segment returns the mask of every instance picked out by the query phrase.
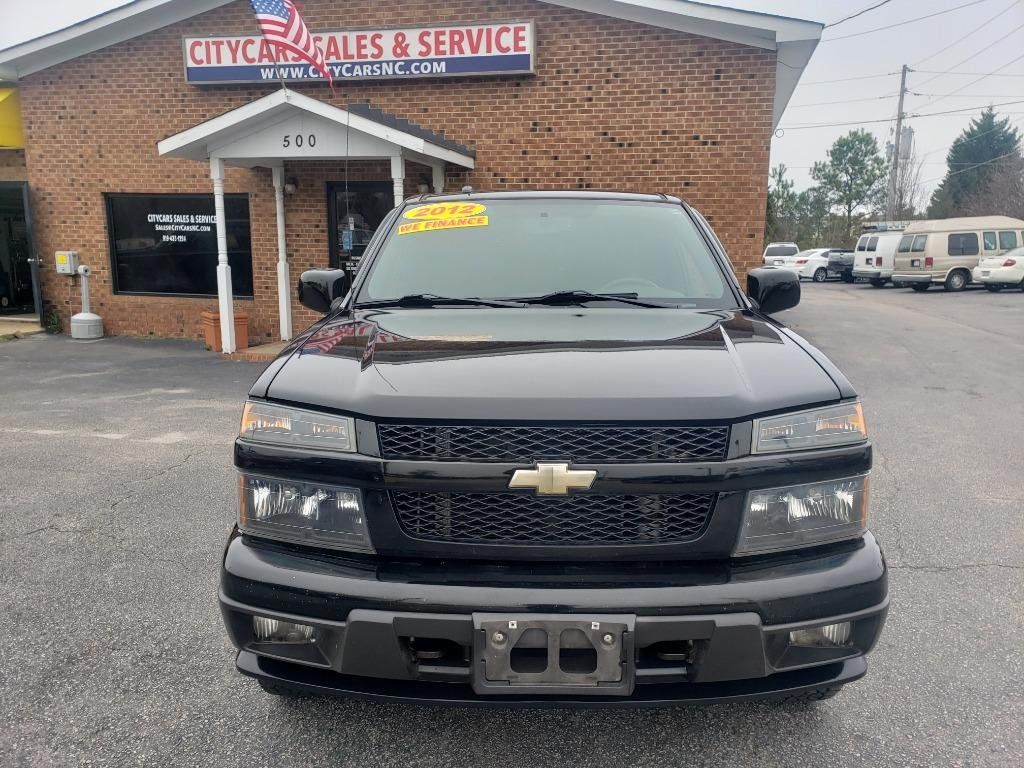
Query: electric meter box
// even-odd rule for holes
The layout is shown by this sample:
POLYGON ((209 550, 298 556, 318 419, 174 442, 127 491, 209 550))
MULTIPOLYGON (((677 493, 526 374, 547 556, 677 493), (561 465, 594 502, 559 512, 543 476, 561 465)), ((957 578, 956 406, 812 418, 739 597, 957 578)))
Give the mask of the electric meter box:
POLYGON ((73 275, 77 274, 79 263, 78 253, 75 251, 56 251, 55 256, 56 274, 73 275))

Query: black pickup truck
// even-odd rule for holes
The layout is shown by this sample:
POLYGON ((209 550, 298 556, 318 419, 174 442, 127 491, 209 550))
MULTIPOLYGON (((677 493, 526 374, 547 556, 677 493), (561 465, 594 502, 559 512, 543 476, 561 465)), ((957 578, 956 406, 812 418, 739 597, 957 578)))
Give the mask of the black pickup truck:
POLYGON ((825 356, 770 316, 799 302, 800 287, 794 272, 769 267, 752 271, 742 292, 720 242, 702 215, 676 198, 652 195, 568 192, 465 193, 409 199, 391 212, 370 242, 357 276, 331 270, 305 272, 299 284, 300 301, 325 315, 273 361, 250 390, 234 452, 239 478, 239 518, 224 553, 219 600, 240 670, 275 695, 301 692, 453 703, 599 705, 645 705, 768 697, 800 701, 825 699, 864 674, 888 608, 886 565, 878 544, 866 527, 871 452, 860 402, 850 383, 825 356))

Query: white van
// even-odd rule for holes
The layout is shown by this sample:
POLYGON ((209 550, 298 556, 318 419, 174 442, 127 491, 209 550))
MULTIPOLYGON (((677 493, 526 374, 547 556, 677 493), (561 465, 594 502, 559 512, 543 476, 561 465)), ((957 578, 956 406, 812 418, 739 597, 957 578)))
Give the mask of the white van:
POLYGON ((908 284, 916 291, 926 291, 932 284, 943 284, 947 291, 960 291, 972 282, 972 272, 982 258, 999 256, 1019 246, 1024 238, 1024 220, 1003 216, 987 216, 911 222, 905 229, 897 250, 893 281, 908 284))
POLYGON ((854 280, 861 279, 868 280, 874 287, 882 287, 892 278, 895 265, 895 253, 903 233, 897 230, 861 234, 855 248, 853 274, 854 280))

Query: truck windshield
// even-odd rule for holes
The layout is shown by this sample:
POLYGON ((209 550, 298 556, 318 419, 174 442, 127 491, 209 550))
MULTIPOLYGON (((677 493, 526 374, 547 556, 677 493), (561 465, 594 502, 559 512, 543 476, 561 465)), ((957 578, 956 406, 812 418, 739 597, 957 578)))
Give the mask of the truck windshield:
POLYGON ((657 300, 670 305, 705 308, 731 308, 737 305, 720 268, 690 216, 681 205, 629 201, 539 198, 498 200, 482 198, 477 201, 442 202, 408 206, 385 241, 355 304, 384 301, 425 294, 446 298, 511 299, 537 298, 564 292, 581 292, 657 300))

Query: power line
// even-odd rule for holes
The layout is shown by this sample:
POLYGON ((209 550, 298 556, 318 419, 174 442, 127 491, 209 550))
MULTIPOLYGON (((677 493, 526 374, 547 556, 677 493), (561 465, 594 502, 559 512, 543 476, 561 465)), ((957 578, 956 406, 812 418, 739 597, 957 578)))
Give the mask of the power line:
MULTIPOLYGON (((994 72, 985 74, 977 78, 958 88, 946 95, 923 104, 919 108, 927 107, 952 96, 980 82, 993 74, 997 73, 1020 60, 1024 59, 1024 53, 1016 58, 1011 60, 994 71, 994 72)), ((1024 27, 1024 23, 1020 26, 1024 27)))
MULTIPOLYGON (((917 84, 917 87, 920 88, 937 79, 943 75, 948 74, 967 62, 975 58, 979 52, 975 52, 968 56, 951 67, 947 71, 941 72, 921 83, 917 84)), ((987 48, 994 48, 998 43, 1024 28, 1024 24, 1021 24, 1010 31, 992 43, 988 44, 987 48)), ((987 73, 986 76, 990 76, 995 73, 987 73)))
POLYGON ((1012 9, 1018 4, 1018 0, 1014 0, 1006 8, 989 18, 980 25, 969 32, 965 34, 958 36, 956 40, 925 58, 918 61, 913 66, 917 66, 936 57, 955 45, 960 45, 965 40, 1012 9))
POLYGON ((844 100, 840 100, 790 105, 786 109, 810 107, 842 104, 891 99, 899 94, 893 93, 880 96, 875 96, 852 99, 844 100))
POLYGON ((937 177, 919 182, 920 185, 928 184, 936 181, 940 181, 950 176, 958 175, 992 163, 1019 153, 1019 149, 1016 149, 995 157, 983 162, 977 163, 965 168, 955 171, 949 171, 941 177, 937 177))
POLYGON ((826 84, 845 83, 851 81, 859 80, 876 79, 900 74, 899 70, 895 71, 871 75, 847 77, 831 80, 809 81, 801 81, 799 85, 815 85, 826 84))
MULTIPOLYGON (((1004 130, 1005 125, 998 125, 995 127, 972 136, 959 137, 953 142, 962 140, 964 143, 976 140, 995 132, 1004 130)), ((926 152, 919 155, 920 159, 940 152, 950 152, 951 146, 944 147, 926 152)), ((1013 113, 1004 113, 1007 114, 1015 114, 1013 113)))
POLYGON ((824 28, 830 28, 846 22, 883 6, 892 1, 893 0, 881 0, 883 1, 861 10, 851 15, 838 20, 830 24, 826 24, 824 28))
MULTIPOLYGON (((892 122, 893 118, 863 120, 833 123, 797 124, 782 127, 781 130, 787 130, 830 127, 854 126, 892 122)), ((969 107, 929 113, 910 113, 905 116, 908 118, 924 118, 952 114, 974 111, 984 107, 969 107)), ((1024 103, 1024 99, 986 105, 993 107, 1024 103)))
POLYGON ((832 42, 857 37, 906 25, 945 14, 989 1, 990 0, 972 0, 970 2, 922 16, 871 29, 845 35, 823 39, 822 38, 821 43, 832 42))
MULTIPOLYGON (((923 74, 935 74, 961 76, 971 76, 986 75, 990 77, 1024 77, 1024 73, 993 73, 971 72, 938 71, 930 70, 921 70, 915 69, 912 71, 923 74)), ((845 80, 838 80, 832 82, 845 82, 845 80)), ((898 72, 887 74, 898 74, 898 72)))

